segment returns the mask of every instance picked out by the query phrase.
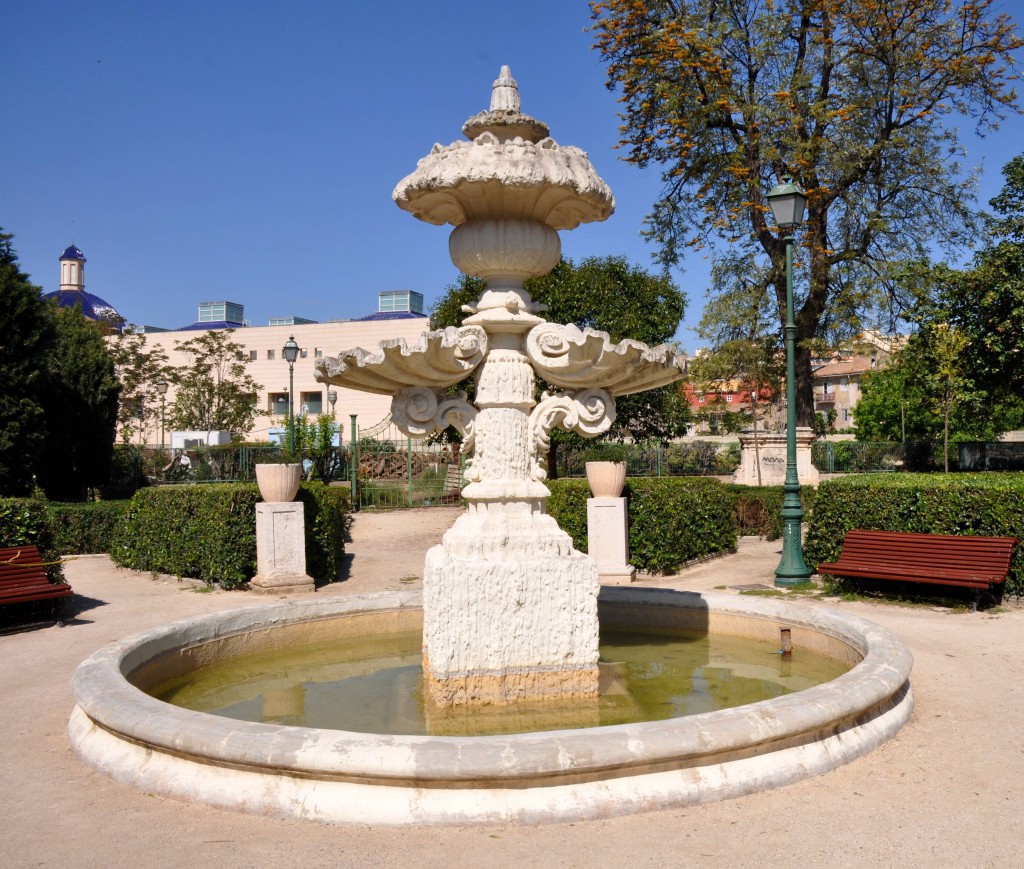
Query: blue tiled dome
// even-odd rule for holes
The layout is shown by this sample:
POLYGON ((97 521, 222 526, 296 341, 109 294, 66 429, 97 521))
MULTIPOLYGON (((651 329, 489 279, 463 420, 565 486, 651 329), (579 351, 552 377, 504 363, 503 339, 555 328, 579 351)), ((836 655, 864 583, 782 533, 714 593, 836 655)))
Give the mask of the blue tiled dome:
POLYGON ((54 300, 61 307, 73 307, 80 304, 84 315, 90 319, 112 323, 122 323, 123 319, 117 310, 102 298, 88 292, 75 290, 63 290, 43 294, 43 300, 54 300))
POLYGON ((82 261, 86 261, 84 254, 73 244, 68 246, 61 255, 59 259, 62 260, 72 259, 82 261))

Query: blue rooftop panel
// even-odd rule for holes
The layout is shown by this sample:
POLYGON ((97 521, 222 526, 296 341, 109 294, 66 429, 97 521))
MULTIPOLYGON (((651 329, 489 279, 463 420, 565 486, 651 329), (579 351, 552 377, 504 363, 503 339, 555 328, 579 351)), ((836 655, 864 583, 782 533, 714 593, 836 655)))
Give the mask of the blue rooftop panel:
POLYGON ((356 318, 357 321, 397 320, 408 319, 420 319, 425 320, 429 319, 426 315, 407 311, 397 311, 393 312, 379 312, 360 318, 356 318))
POLYGON ((82 261, 86 261, 84 254, 73 244, 68 246, 61 255, 59 259, 62 260, 72 259, 82 261))
POLYGON ((226 329, 240 329, 245 327, 243 323, 227 321, 215 321, 207 322, 195 322, 189 325, 182 327, 175 331, 186 331, 190 330, 203 331, 226 329))

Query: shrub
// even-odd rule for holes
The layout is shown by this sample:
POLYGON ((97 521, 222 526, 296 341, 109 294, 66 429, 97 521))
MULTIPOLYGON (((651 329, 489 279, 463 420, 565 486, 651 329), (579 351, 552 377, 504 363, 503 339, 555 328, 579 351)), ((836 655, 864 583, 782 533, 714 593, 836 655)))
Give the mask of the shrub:
MULTIPOLYGON (((737 537, 732 497, 717 480, 704 478, 666 478, 628 478, 624 494, 628 500, 630 562, 641 571, 662 572, 674 570, 687 561, 734 549, 737 537)), ((549 481, 552 496, 548 502, 548 511, 573 539, 575 548, 587 551, 586 501, 590 494, 585 482, 576 480, 549 481)))
MULTIPOLYGON (((838 558, 846 532, 855 529, 990 536, 1014 536, 1024 541, 1024 476, 1012 473, 944 474, 871 475, 848 477, 822 482, 818 491, 805 545, 805 554, 809 567, 838 558)), ((1006 587, 1008 593, 1019 595, 1024 592, 1024 544, 1015 548, 1006 587)))
MULTIPOLYGON (((140 490, 132 500, 118 531, 111 555, 116 564, 133 569, 196 578, 228 588, 239 587, 256 573, 255 505, 259 499, 257 487, 250 483, 209 485, 188 485, 140 490)), ((304 483, 298 497, 304 503, 307 572, 316 579, 334 580, 340 568, 348 520, 342 495, 321 483, 304 483)))
POLYGON ((119 444, 114 449, 108 482, 99 488, 102 498, 109 500, 129 498, 139 489, 147 486, 145 451, 138 446, 119 444))
POLYGON ((548 513, 554 517, 558 524, 573 540, 574 548, 582 552, 588 552, 587 521, 587 499, 591 496, 588 483, 584 480, 572 478, 546 481, 551 494, 547 504, 548 513))
POLYGON ((118 526, 128 508, 130 500, 76 503, 66 503, 50 502, 49 507, 50 521, 56 549, 62 555, 98 553, 110 552, 118 526))
MULTIPOLYGON (((781 513, 784 494, 783 486, 767 486, 759 487, 736 484, 725 484, 725 488, 733 497, 735 519, 739 535, 755 535, 764 537, 769 540, 779 539, 782 534, 782 522, 781 513)), ((813 504, 816 490, 810 486, 802 486, 801 491, 801 501, 808 516, 813 504)))
POLYGON ((51 582, 63 582, 63 571, 59 558, 60 554, 54 543, 50 519, 45 500, 14 498, 0 498, 0 546, 5 548, 26 545, 35 546, 46 564, 46 573, 51 582))

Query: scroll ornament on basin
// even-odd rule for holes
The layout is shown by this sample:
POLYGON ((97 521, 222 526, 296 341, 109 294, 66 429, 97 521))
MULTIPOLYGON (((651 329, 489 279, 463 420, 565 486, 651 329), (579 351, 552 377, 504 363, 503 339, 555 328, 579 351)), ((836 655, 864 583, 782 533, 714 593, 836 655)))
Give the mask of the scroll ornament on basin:
POLYGON ((548 382, 565 389, 578 389, 595 385, 607 390, 612 396, 624 395, 664 386, 676 381, 685 373, 685 356, 679 354, 671 345, 665 344, 652 348, 641 342, 628 339, 613 344, 608 333, 591 329, 582 330, 571 324, 541 323, 527 334, 526 352, 536 372, 548 382))

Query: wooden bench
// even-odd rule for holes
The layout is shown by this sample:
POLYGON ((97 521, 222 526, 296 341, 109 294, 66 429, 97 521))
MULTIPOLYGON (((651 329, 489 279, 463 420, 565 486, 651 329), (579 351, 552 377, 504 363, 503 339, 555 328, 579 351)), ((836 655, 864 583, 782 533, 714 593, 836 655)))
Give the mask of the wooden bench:
POLYGON ((0 549, 0 605, 31 604, 45 603, 51 615, 56 616, 59 607, 63 600, 72 594, 72 587, 66 583, 51 583, 46 573, 45 564, 35 546, 19 546, 0 549))
POLYGON ((457 461, 446 466, 445 476, 442 491, 442 503, 451 504, 458 503, 461 498, 462 478, 462 469, 457 461))
POLYGON ((906 582, 968 588, 976 591, 972 609, 976 608, 983 593, 990 594, 995 602, 1001 598, 1003 584, 1009 571, 1012 552, 1018 540, 1013 537, 992 537, 856 530, 846 533, 838 562, 820 563, 817 568, 818 573, 847 578, 906 582))

